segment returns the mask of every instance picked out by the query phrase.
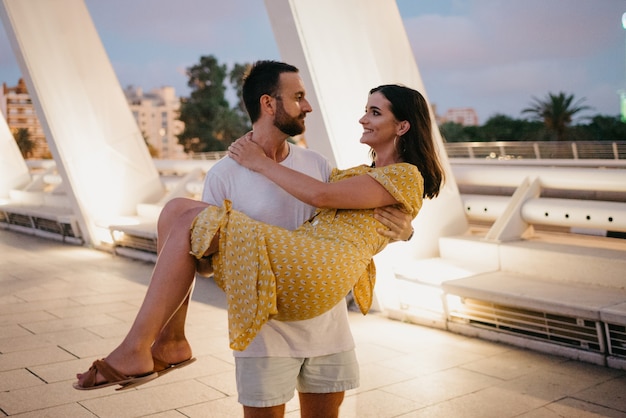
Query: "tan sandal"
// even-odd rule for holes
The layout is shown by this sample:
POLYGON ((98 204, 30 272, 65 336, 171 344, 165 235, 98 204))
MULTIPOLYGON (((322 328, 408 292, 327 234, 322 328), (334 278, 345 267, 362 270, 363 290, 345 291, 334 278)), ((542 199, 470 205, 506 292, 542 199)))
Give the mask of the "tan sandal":
POLYGON ((196 361, 196 357, 192 357, 188 359, 177 363, 168 363, 157 358, 153 358, 154 364, 154 372, 158 373, 159 378, 160 377, 174 370, 190 365, 196 361))
MULTIPOLYGON (((172 371, 186 366, 196 361, 196 358, 192 358, 182 361, 178 363, 168 363, 157 358, 153 358, 154 363, 154 367, 153 371, 157 374, 157 377, 160 377, 172 371)), ((119 391, 126 390, 143 384, 147 382, 139 381, 134 381, 122 385, 122 388, 115 389, 119 391)))
POLYGON ((73 383, 73 387, 78 390, 91 390, 98 389, 115 385, 122 385, 116 390, 126 389, 146 383, 158 377, 160 375, 153 371, 144 374, 127 376, 121 373, 108 364, 104 358, 93 362, 89 370, 81 376, 81 381, 73 383), (98 373, 105 378, 105 382, 96 383, 96 379, 98 373))

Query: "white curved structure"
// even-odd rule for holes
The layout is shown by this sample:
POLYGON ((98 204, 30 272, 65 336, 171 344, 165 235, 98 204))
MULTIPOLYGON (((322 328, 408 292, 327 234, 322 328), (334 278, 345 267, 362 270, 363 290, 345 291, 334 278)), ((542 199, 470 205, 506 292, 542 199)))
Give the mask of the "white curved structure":
POLYGON ((13 189, 25 186, 30 180, 30 173, 17 145, 2 114, 0 112, 0 201, 9 197, 9 192, 13 189))
MULTIPOLYGON (((381 84, 397 83, 409 86, 421 92, 429 100, 395 0, 264 0, 282 59, 299 67, 308 90, 314 110, 307 118, 306 140, 310 147, 323 153, 341 168, 362 164, 368 161, 368 148, 358 143, 363 129, 357 121, 362 116, 369 90, 381 84)), ((420 239, 413 240, 408 246, 390 248, 385 252, 396 257, 430 257, 439 255, 438 237, 463 233, 468 228, 458 190, 443 145, 439 131, 435 130, 435 136, 448 176, 448 180, 439 197, 432 201, 425 201, 424 206, 414 223, 420 239)), ((431 112, 433 127, 437 125, 431 112)))
POLYGON ((108 224, 119 217, 136 215, 137 204, 148 201, 155 201, 163 195, 164 190, 150 156, 83 0, 61 0, 52 2, 45 0, 1 0, 0 15, 15 53, 59 171, 67 188, 67 193, 86 242, 98 246, 109 237, 108 224))

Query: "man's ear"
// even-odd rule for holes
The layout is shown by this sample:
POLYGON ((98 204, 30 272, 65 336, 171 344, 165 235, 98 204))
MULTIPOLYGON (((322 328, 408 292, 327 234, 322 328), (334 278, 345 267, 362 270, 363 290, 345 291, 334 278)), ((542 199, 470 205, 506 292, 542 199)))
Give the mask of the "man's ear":
POLYGON ((261 96, 260 101, 260 105, 263 113, 266 113, 273 116, 275 113, 276 108, 275 107, 275 101, 273 97, 267 94, 261 96))

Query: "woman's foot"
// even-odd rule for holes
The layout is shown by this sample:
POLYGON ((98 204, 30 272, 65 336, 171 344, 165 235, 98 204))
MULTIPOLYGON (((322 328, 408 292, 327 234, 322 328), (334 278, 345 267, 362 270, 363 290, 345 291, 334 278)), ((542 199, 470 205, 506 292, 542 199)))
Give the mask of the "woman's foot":
MULTIPOLYGON (((192 357, 192 352, 191 347, 186 339, 180 339, 176 340, 167 340, 169 341, 158 340, 154 343, 151 349, 151 352, 154 363, 154 371, 161 372, 165 369, 189 361, 192 357)), ((184 364, 186 365, 192 363, 190 362, 184 364)))
MULTIPOLYGON (((135 376, 146 376, 151 374, 154 370, 154 363, 151 353, 136 352, 125 350, 120 346, 103 359, 107 366, 112 369, 118 374, 130 377, 135 376)), ((78 381, 74 386, 83 387, 87 386, 106 387, 101 384, 108 382, 112 378, 104 375, 99 368, 92 369, 86 372, 77 374, 78 381)))
POLYGON ((95 360, 87 372, 79 375, 79 380, 74 383, 73 387, 78 390, 87 390, 100 389, 106 387, 117 385, 122 386, 116 390, 119 390, 135 387, 144 384, 160 376, 160 373, 152 372, 136 375, 125 375, 109 365, 105 359, 95 360))
POLYGON ((77 374, 78 381, 74 384, 74 388, 81 389, 111 386, 110 381, 121 381, 131 379, 138 376, 142 377, 151 376, 151 373, 155 372, 161 375, 176 368, 185 366, 193 362, 191 346, 185 338, 173 339, 168 339, 164 337, 155 342, 149 352, 126 349, 123 345, 118 347, 105 358, 95 362, 87 372, 77 374))

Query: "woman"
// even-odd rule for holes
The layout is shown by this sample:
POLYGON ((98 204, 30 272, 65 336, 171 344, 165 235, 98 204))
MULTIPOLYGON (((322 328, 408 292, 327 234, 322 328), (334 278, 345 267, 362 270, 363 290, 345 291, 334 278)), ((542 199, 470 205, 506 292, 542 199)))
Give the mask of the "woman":
MULTIPOLYGON (((197 259, 211 256, 217 284, 226 292, 229 308, 229 332, 231 348, 238 350, 244 349, 269 317, 291 321, 311 318, 331 308, 352 289, 362 312, 366 313, 370 307, 375 275, 372 257, 386 246, 388 239, 375 232, 380 226, 371 215, 373 208, 396 204, 415 217, 420 209, 423 197, 432 198, 438 194, 444 176, 433 142, 428 106, 421 94, 409 88, 395 85, 384 85, 371 90, 365 114, 359 121, 365 129, 360 142, 370 146, 374 162, 371 167, 363 166, 334 171, 330 183, 324 183, 280 165, 265 156, 249 135, 231 146, 228 154, 238 163, 267 177, 298 199, 320 208, 312 219, 293 232, 254 221, 242 214, 231 210, 228 200, 222 208, 187 199, 176 199, 167 204, 158 220, 159 237, 166 236, 145 300, 129 333, 122 344, 110 356, 145 359, 145 370, 151 370, 148 341, 152 342, 187 295, 195 272, 196 264, 190 253, 197 259), (167 280, 178 275, 179 280, 167 280)), ((78 376, 77 389, 99 388, 115 384, 131 387, 157 377, 158 372, 127 376, 119 373, 104 360, 98 360, 88 372, 78 376)), ((165 371, 177 365, 165 365, 165 371)))

